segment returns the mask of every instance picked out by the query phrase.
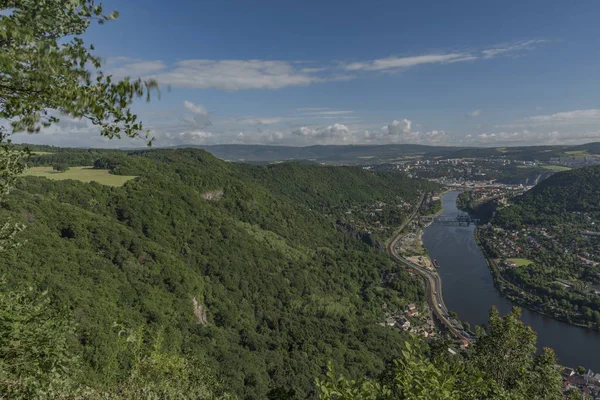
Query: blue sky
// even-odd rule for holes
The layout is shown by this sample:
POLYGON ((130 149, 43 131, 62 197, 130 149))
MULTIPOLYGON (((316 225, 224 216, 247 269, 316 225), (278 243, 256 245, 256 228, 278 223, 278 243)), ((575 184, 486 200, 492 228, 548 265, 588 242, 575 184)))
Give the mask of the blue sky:
MULTIPOLYGON (((106 61, 104 69, 116 76, 155 77, 165 90, 160 101, 137 103, 133 107, 156 138, 155 145, 238 143, 299 145, 370 143, 407 143, 496 146, 535 144, 581 143, 600 140, 600 54, 598 50, 600 2, 596 1, 381 1, 278 1, 106 0, 105 10, 117 9, 122 17, 104 26, 93 26, 84 37, 106 61)), ((17 141, 83 146, 142 146, 142 142, 108 142, 97 137, 95 128, 85 121, 65 120, 35 137, 18 135, 17 141)))

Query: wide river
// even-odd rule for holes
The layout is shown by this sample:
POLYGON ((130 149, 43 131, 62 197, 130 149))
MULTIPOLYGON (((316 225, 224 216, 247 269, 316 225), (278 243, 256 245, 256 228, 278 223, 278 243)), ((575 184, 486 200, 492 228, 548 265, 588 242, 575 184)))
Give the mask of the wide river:
MULTIPOLYGON (((503 315, 509 312, 513 306, 512 302, 501 295, 495 287, 485 259, 474 239, 474 226, 466 227, 433 224, 424 230, 423 239, 432 259, 437 259, 440 265, 439 273, 442 281, 442 292, 445 303, 449 310, 457 312, 460 319, 468 322, 473 326, 487 322, 489 309, 495 305, 503 315)), ((522 320, 538 333, 538 347, 550 347, 554 349, 559 359, 560 364, 574 367, 582 365, 600 373, 600 333, 591 330, 570 325, 528 310, 523 308, 522 320)), ((447 192, 443 197, 444 216, 455 216, 460 212, 456 207, 456 201, 459 191, 447 192)))

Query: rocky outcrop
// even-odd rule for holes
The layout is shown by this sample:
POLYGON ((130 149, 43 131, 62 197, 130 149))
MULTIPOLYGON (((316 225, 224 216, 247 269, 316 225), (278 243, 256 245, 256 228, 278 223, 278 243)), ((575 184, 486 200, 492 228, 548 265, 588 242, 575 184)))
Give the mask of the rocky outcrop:
POLYGON ((195 296, 192 298, 194 314, 199 324, 204 325, 208 324, 207 323, 206 309, 205 309, 204 305, 200 304, 195 296))
POLYGON ((209 201, 217 201, 221 199, 223 195, 223 190, 216 190, 212 191, 209 191, 202 194, 201 195, 202 198, 209 201))

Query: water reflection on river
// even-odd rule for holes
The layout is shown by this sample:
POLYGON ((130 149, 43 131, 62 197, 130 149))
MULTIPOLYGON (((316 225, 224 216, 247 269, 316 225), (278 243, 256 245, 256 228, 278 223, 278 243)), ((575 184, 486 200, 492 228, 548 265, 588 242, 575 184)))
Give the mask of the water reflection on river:
MULTIPOLYGON (((457 312, 461 320, 465 320, 473 326, 487 322, 489 309, 494 304, 502 314, 508 313, 513 305, 511 301, 501 295, 495 287, 484 257, 474 240, 474 226, 467 227, 438 225, 433 224, 426 229, 423 236, 424 243, 433 259, 437 259, 440 265, 439 272, 442 280, 444 301, 449 309, 457 312)), ((556 350, 560 364, 572 366, 583 365, 596 371, 600 371, 600 333, 564 323, 528 310, 524 308, 522 320, 538 333, 538 347, 550 347, 556 350)), ((443 196, 444 216, 456 216, 459 212, 456 207, 456 199, 459 192, 449 192, 443 196)))

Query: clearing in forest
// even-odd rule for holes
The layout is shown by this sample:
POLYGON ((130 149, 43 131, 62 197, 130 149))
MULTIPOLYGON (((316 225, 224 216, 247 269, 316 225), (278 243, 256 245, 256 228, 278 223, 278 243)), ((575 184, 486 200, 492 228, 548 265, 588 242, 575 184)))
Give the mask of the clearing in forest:
POLYGON ((98 169, 88 166, 81 166, 77 167, 70 167, 66 172, 58 172, 53 170, 53 167, 34 167, 27 169, 24 175, 27 176, 34 176, 43 177, 54 180, 65 180, 69 179, 76 180, 87 183, 94 181, 100 184, 116 187, 120 187, 128 181, 137 177, 135 176, 126 176, 110 174, 108 170, 102 169, 98 169))

